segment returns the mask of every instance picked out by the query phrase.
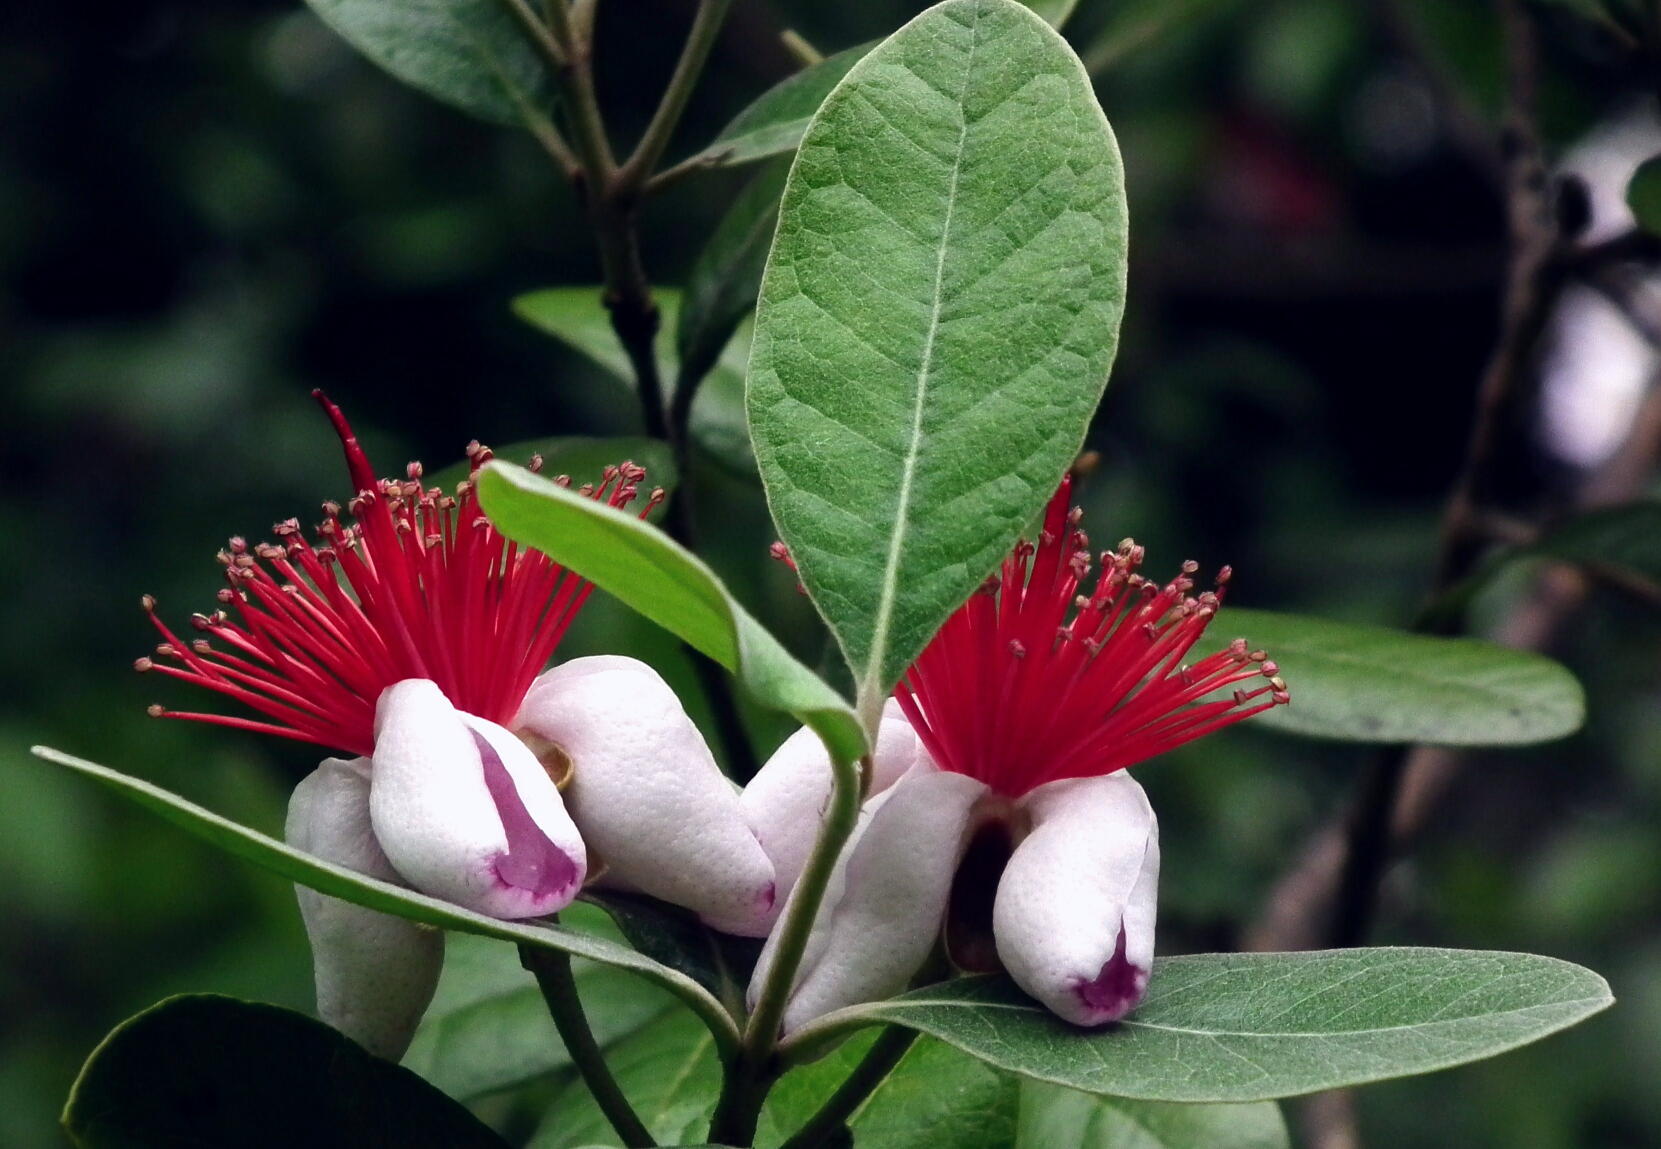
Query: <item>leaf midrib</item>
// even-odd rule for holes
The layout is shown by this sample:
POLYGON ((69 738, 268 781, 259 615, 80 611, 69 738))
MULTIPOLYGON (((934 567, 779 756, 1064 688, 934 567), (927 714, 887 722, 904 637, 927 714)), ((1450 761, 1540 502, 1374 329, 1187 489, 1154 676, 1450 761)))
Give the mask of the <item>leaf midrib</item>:
POLYGON ((861 710, 870 710, 870 699, 880 698, 884 692, 883 673, 898 584, 899 564, 909 526, 909 511, 923 431, 923 419, 943 303, 944 269, 952 231, 969 123, 965 105, 968 86, 972 81, 980 17, 979 6, 970 25, 971 42, 964 68, 964 88, 958 93, 959 135, 953 158, 936 263, 933 294, 909 436, 896 502, 896 513, 886 558, 865 679, 859 694, 867 704, 861 710))
MULTIPOLYGON (((1414 1031, 1455 1024, 1504 1018, 1546 1008, 1589 1005, 1606 1000, 1600 996, 1532 1003, 1528 1006, 1492 1013, 1471 1015, 1372 1028, 1334 1031, 1259 1031, 1207 1030, 1128 1019, 1118 1022, 1120 1026, 1215 1039, 1222 1038, 1270 1039, 1283 1038, 1314 1039, 1342 1039, 1371 1036, 1399 1031, 1414 1031)), ((971 1009, 978 1011, 993 1009, 1035 1014, 1047 1014, 1046 1010, 1018 1003, 968 1002, 951 999, 912 999, 905 1003, 906 1007, 917 1006, 971 1009)))

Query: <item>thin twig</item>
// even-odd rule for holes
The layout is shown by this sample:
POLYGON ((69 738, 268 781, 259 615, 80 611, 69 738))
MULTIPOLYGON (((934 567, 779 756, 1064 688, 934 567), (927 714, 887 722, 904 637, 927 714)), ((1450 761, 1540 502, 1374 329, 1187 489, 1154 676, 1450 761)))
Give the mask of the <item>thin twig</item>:
POLYGON ((620 1088, 588 1023, 572 972, 570 958, 563 952, 522 945, 519 949, 522 965, 534 975, 562 1041, 599 1107, 627 1149, 652 1149, 657 1143, 620 1088))
POLYGON ((679 60, 657 108, 633 153, 618 170, 613 193, 626 198, 637 194, 654 172, 678 124, 721 30, 732 0, 700 0, 679 60))

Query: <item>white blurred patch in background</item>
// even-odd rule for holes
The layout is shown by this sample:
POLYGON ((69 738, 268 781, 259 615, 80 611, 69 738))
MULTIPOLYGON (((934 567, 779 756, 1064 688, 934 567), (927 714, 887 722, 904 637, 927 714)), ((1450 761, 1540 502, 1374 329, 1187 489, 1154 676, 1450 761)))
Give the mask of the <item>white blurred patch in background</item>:
MULTIPOLYGON (((1565 464, 1592 469, 1609 459, 1626 439, 1646 391, 1661 367, 1661 356, 1615 304, 1593 288, 1576 285, 1564 290, 1548 324, 1541 363, 1542 383, 1541 412, 1543 447, 1565 464)), ((1575 240, 1578 247, 1593 246, 1621 236, 1636 226, 1624 193, 1639 164, 1661 152, 1661 122, 1649 107, 1611 122, 1566 153, 1558 169, 1559 177, 1578 177, 1585 187, 1588 223, 1575 240)), ((1661 316, 1661 276, 1650 271, 1632 301, 1661 316)))

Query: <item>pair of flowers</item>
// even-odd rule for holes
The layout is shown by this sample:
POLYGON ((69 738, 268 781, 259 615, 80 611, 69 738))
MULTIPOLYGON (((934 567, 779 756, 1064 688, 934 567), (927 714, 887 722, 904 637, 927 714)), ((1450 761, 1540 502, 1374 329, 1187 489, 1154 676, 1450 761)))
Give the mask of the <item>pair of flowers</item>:
MULTIPOLYGON (((319 395, 342 441, 356 494, 346 509, 327 503, 315 545, 293 520, 277 526, 278 543, 252 547, 235 538, 220 557, 229 581, 218 612, 192 619, 204 637, 185 643, 148 608, 165 641, 138 666, 189 680, 236 701, 259 717, 151 711, 299 739, 355 755, 327 759, 294 790, 286 832, 291 843, 327 860, 502 918, 542 917, 569 904, 587 882, 634 890, 686 907, 719 931, 764 937, 790 895, 812 845, 831 786, 830 762, 810 731, 791 737, 742 793, 728 782, 670 688, 644 663, 605 655, 542 669, 591 588, 542 555, 502 539, 465 482, 452 494, 424 485, 418 464, 401 480, 378 480, 340 410, 319 395)), ((942 630, 895 691, 873 748, 871 793, 815 924, 783 1024, 787 1031, 828 1010, 902 989, 943 939, 961 969, 1002 968, 1063 1018, 1084 1025, 1117 1019, 1140 999, 1151 967, 1158 864, 1157 825, 1143 793, 1121 768, 1287 699, 1273 664, 1239 643, 1190 667, 1182 663, 1217 608, 1217 593, 1190 596, 1192 568, 1162 588, 1135 574, 1142 552, 1128 542, 1110 554, 1089 595, 1090 555, 1063 481, 1036 547, 1023 545, 942 630)), ((400 1056, 431 997, 442 960, 442 933, 302 889, 301 906, 313 947, 320 1015, 379 1054, 400 1056)), ((619 508, 635 501, 644 471, 625 462, 583 492, 619 508)), ((476 469, 490 454, 475 444, 468 453, 476 469)), ((773 957, 763 949, 757 984, 773 957)))

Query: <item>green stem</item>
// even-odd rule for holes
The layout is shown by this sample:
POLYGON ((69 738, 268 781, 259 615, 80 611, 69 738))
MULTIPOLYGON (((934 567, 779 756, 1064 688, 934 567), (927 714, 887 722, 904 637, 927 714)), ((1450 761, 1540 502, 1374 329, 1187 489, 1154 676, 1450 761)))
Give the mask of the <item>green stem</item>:
POLYGON ((850 1075, 814 1116, 783 1144, 781 1149, 816 1149, 830 1140, 898 1064, 918 1036, 917 1031, 900 1027, 889 1027, 882 1033, 850 1075))
POLYGON ((868 772, 869 764, 833 759, 833 791, 814 847, 792 894, 784 916, 777 927, 777 942, 772 963, 759 992, 711 1126, 710 1139, 717 1144, 747 1145, 752 1141, 762 1102, 779 1071, 776 1055, 781 1020, 813 926, 837 861, 856 826, 862 794, 862 771, 868 772))
POLYGON ((628 1149, 650 1149, 657 1144, 621 1090, 588 1023, 573 976, 569 956, 562 952, 521 945, 519 951, 523 966, 534 975, 559 1034, 571 1058, 602 1111, 628 1149))
POLYGON ((624 197, 635 196, 653 173, 669 142, 703 70, 731 4, 731 0, 700 0, 692 25, 675 69, 653 116, 633 153, 618 171, 617 192, 624 197))

